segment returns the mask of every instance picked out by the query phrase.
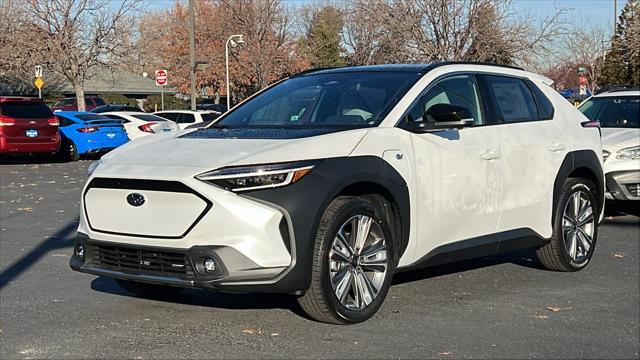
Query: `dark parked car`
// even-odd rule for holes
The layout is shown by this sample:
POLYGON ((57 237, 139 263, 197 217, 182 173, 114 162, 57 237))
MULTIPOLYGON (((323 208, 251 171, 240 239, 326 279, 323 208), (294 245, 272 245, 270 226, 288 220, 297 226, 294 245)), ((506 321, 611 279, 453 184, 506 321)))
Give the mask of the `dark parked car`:
POLYGON ((0 154, 13 153, 54 153, 58 151, 60 147, 60 135, 58 129, 59 122, 47 105, 41 99, 26 97, 10 97, 0 96, 0 154))
MULTIPOLYGON (((50 110, 57 111, 78 111, 77 98, 73 97, 62 99, 52 106, 50 110)), ((86 112, 106 104, 102 98, 93 96, 85 97, 85 106, 86 112)))

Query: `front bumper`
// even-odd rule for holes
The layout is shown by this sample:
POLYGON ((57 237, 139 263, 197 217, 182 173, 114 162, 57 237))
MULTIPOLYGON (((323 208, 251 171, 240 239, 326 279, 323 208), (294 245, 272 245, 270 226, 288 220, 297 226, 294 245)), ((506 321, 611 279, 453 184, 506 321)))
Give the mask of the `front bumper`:
POLYGON ((607 191, 606 196, 608 200, 640 200, 640 170, 630 170, 626 171, 616 171, 605 174, 607 191))
MULTIPOLYGON (((258 282, 274 279, 285 270, 285 267, 273 268, 261 268, 236 250, 227 246, 196 246, 186 249, 163 248, 95 241, 84 234, 80 234, 75 240, 73 256, 70 261, 70 267, 75 271, 120 279, 125 279, 143 282, 183 287, 190 287, 214 289, 231 292, 243 292, 228 284, 236 282, 244 283, 253 280, 258 282), (213 259, 215 263, 215 270, 206 271, 204 267, 204 259, 213 259), (82 256, 79 256, 79 249, 82 249, 82 256)), ((259 287, 254 287, 253 291, 259 291, 259 287)))

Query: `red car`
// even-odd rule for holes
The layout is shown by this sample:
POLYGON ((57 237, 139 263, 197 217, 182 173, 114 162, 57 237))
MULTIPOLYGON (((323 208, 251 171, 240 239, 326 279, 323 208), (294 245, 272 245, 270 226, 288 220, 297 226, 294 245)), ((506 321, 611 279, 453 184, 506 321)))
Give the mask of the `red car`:
MULTIPOLYGON (((70 98, 64 98, 59 101, 50 108, 54 111, 78 111, 77 102, 75 96, 70 98)), ((86 111, 90 111, 99 106, 105 105, 103 98, 93 96, 89 96, 85 98, 85 107, 86 111)))
POLYGON ((58 130, 59 122, 50 109, 41 99, 25 97, 20 97, 0 96, 0 154, 15 153, 54 153, 59 150, 61 141, 60 135, 58 130))

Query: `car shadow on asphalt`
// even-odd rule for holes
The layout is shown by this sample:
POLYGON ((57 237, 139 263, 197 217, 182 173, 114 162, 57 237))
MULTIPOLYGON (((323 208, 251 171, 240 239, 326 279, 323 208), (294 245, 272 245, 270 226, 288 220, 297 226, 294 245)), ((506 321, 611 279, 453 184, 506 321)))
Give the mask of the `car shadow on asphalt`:
MULTIPOLYGON (((185 305, 233 310, 256 309, 285 309, 308 319, 308 317, 303 311, 298 304, 295 297, 287 294, 264 294, 260 293, 246 294, 235 294, 223 293, 212 290, 200 289, 186 289, 179 294, 170 296, 157 296, 149 299, 185 305)), ((123 296, 133 298, 137 297, 123 289, 111 278, 101 276, 94 279, 91 283, 91 289, 97 291, 114 295, 123 296)))
POLYGON ((414 269, 401 272, 394 275, 392 285, 396 285, 438 277, 498 265, 508 263, 539 270, 544 270, 544 268, 538 260, 534 249, 526 249, 504 254, 462 261, 429 267, 414 269))
MULTIPOLYGON (((61 155, 53 154, 44 154, 42 155, 6 155, 0 156, 0 165, 32 165, 55 164, 70 162, 68 160, 63 158, 61 155)), ((83 155, 80 160, 98 160, 103 154, 96 154, 94 155, 83 155)))
MULTIPOLYGON (((195 289, 187 289, 177 295, 167 296, 158 296, 152 299, 178 304, 235 310, 242 309, 286 309, 306 319, 310 319, 296 301, 296 297, 286 294, 233 294, 223 293, 211 290, 195 289)), ((510 263, 538 269, 543 269, 535 257, 534 251, 520 251, 494 257, 488 257, 404 272, 394 275, 393 285, 422 280, 481 268, 506 263, 510 263)), ((106 277, 98 277, 90 283, 92 290, 114 295, 135 298, 136 296, 121 288, 113 279, 106 277)))
POLYGON ((0 290, 23 273, 39 261, 48 253, 52 251, 71 247, 72 243, 71 239, 75 235, 78 224, 78 217, 54 233, 47 236, 45 240, 31 249, 28 253, 21 257, 5 269, 0 272, 0 290))
POLYGON ((631 215, 624 215, 626 216, 621 216, 607 217, 603 220, 602 224, 608 224, 626 226, 631 226, 636 227, 640 226, 640 217, 631 215))

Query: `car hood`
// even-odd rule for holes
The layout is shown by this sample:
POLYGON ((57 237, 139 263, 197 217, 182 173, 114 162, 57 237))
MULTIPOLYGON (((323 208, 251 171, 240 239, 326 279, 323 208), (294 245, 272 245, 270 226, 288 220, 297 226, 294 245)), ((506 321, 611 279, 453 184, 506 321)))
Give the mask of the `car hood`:
POLYGON ((636 146, 640 145, 640 129, 605 128, 602 128, 602 144, 604 149, 610 152, 614 152, 627 147, 636 146))
POLYGON ((105 166, 100 166, 101 173, 108 170, 127 172, 134 168, 146 168, 150 175, 155 172, 150 167, 163 168, 169 173, 171 168, 191 168, 191 173, 215 169, 227 166, 274 163, 300 160, 347 156, 367 133, 367 129, 350 130, 300 138, 259 138, 217 137, 213 138, 192 136, 197 130, 190 130, 167 134, 161 134, 143 137, 118 148, 102 157, 102 161, 105 166))

